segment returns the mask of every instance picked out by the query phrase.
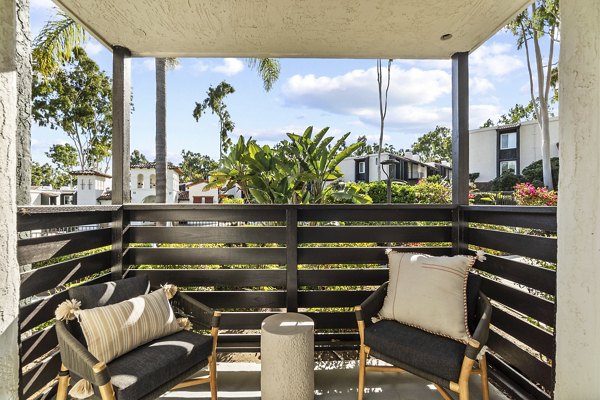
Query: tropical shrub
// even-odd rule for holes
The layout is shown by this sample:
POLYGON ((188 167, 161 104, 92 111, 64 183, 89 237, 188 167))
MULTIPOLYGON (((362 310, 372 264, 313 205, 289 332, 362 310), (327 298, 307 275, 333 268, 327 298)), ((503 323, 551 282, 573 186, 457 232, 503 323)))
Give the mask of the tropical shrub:
MULTIPOLYGON (((416 203, 417 201, 415 193, 414 186, 407 185, 406 183, 392 182, 391 187, 392 203, 416 203)), ((374 203, 387 203, 387 183, 384 181, 377 181, 368 184, 368 188, 367 193, 374 203)))
POLYGON ((440 176, 434 176, 422 179, 414 186, 415 195, 417 203, 426 204, 447 204, 451 202, 451 188, 449 182, 440 178, 440 176))
POLYGON ((515 175, 512 171, 505 171, 502 175, 498 177, 491 181, 492 185, 492 191, 512 191, 515 185, 524 181, 520 175, 515 175))
MULTIPOLYGON (((526 181, 531 183, 533 186, 540 187, 544 186, 543 183, 543 177, 542 160, 539 160, 532 163, 528 166, 523 169, 522 173, 523 177, 526 181)), ((553 182, 554 188, 558 188, 559 162, 559 158, 554 156, 551 160, 551 166, 553 182)))
POLYGON ((360 203, 371 201, 357 188, 350 185, 344 186, 339 193, 329 184, 343 176, 338 164, 365 143, 357 142, 349 145, 345 142, 350 132, 332 144, 334 137, 326 135, 328 128, 323 129, 313 136, 313 128, 309 127, 301 135, 287 133, 289 140, 285 140, 272 147, 259 145, 251 137, 246 141, 242 135, 222 159, 220 168, 211 172, 211 179, 205 190, 216 187, 228 190, 237 185, 243 193, 245 198, 250 202, 270 204, 301 203, 323 203, 328 198, 334 197, 360 203))
POLYGON ((518 205, 537 206, 556 206, 557 202, 557 194, 555 191, 551 191, 544 187, 536 187, 530 183, 520 183, 515 186, 515 198, 518 205))

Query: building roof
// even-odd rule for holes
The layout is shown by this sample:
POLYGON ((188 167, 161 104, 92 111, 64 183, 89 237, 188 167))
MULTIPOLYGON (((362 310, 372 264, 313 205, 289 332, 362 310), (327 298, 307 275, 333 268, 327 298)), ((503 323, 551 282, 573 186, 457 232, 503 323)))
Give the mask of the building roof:
POLYGON ((95 176, 108 178, 112 178, 112 176, 107 174, 103 173, 93 170, 80 170, 78 171, 74 171, 70 172, 70 174, 75 176, 84 175, 95 176))
POLYGON ((167 2, 152 0, 53 0, 57 5, 85 27, 87 31, 109 49, 116 45, 128 48, 134 57, 265 57, 420 59, 448 59, 456 52, 471 52, 482 44, 529 4, 532 0, 430 0, 410 1, 388 0, 202 0, 167 2))
POLYGON ((105 200, 112 200, 112 191, 110 190, 108 190, 103 193, 97 198, 98 201, 105 200))
POLYGON ((208 182, 208 180, 199 180, 194 182, 188 183, 187 182, 186 187, 190 187, 195 186, 202 183, 207 184, 208 182))
MULTIPOLYGON (((149 163, 134 164, 130 165, 130 169, 156 169, 156 162, 147 162, 149 163)), ((170 162, 168 162, 168 169, 173 170, 179 174, 177 175, 183 175, 182 171, 179 167, 175 165, 170 162)))

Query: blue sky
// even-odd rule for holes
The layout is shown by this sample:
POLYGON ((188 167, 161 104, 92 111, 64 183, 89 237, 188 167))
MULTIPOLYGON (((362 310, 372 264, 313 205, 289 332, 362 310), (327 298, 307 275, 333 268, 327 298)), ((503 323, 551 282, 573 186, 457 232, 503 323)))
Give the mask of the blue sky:
MULTIPOLYGON (((375 66, 376 60, 310 59, 281 59, 281 76, 270 92, 266 94, 256 71, 249 69, 244 59, 181 59, 178 68, 167 73, 167 147, 169 161, 179 163, 182 149, 218 157, 218 120, 213 114, 196 122, 192 116, 194 105, 205 98, 208 87, 225 80, 237 90, 225 100, 235 125, 234 141, 238 135, 251 136, 265 144, 272 144, 284 138, 286 132, 302 132, 310 124, 316 128, 330 127, 330 133, 338 136, 350 131, 352 140, 365 134, 371 143, 377 140, 379 129, 379 114, 375 66)), ((392 67, 385 135, 384 141, 398 148, 410 148, 417 138, 438 125, 451 126, 451 66, 449 60, 395 60, 392 67)), ((516 103, 529 102, 529 84, 524 53, 516 49, 513 34, 501 31, 470 55, 470 127, 476 128, 489 118, 495 120, 516 103)), ((154 158, 155 88, 154 59, 137 58, 132 60, 133 101, 135 109, 131 119, 131 149, 138 149, 150 159, 154 158)), ((68 142, 68 137, 61 132, 39 127, 34 124, 32 132, 32 153, 34 161, 49 162, 44 154, 52 144, 68 142)), ((50 0, 32 0, 31 19, 32 32, 34 36, 54 13, 50 0)), ((89 55, 110 75, 112 66, 111 52, 92 39, 85 45, 89 55)))

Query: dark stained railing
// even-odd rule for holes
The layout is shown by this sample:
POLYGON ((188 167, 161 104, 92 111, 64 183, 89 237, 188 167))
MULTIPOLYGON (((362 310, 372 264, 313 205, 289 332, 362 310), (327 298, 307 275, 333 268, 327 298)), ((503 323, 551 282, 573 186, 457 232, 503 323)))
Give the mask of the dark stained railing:
POLYGON ((316 350, 355 349, 358 341, 353 308, 387 279, 385 248, 444 256, 482 248, 488 251, 487 261, 476 266, 485 278, 483 289, 494 302, 493 330, 489 343, 492 380, 517 396, 547 398, 553 382, 551 361, 554 357, 554 301, 556 278, 554 270, 505 257, 505 253, 533 258, 549 263, 556 263, 556 238, 556 212, 553 208, 480 206, 462 207, 447 205, 158 205, 146 204, 117 207, 29 207, 20 209, 18 224, 20 232, 39 233, 51 228, 53 235, 19 240, 19 264, 36 263, 33 270, 22 273, 21 298, 28 302, 21 309, 21 331, 29 336, 22 340, 21 359, 23 370, 22 389, 24 398, 31 396, 54 378, 60 365, 52 322, 54 309, 66 296, 67 285, 103 282, 124 275, 146 274, 154 285, 173 283, 200 301, 223 311, 219 351, 259 351, 259 324, 270 314, 287 310, 305 313, 316 321, 316 350), (75 232, 55 234, 62 230, 75 232))

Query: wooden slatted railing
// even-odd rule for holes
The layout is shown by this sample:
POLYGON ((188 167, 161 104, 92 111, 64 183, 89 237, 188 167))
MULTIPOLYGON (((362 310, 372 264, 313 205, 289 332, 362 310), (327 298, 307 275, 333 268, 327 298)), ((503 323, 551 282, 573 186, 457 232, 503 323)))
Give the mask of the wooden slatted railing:
MULTIPOLYGON (((111 225, 114 207, 45 207, 24 207, 19 209, 18 220, 18 258, 21 269, 21 285, 20 296, 22 303, 19 314, 21 338, 21 356, 22 376, 20 389, 22 398, 28 398, 49 384, 57 375, 60 365, 60 359, 57 348, 58 343, 52 322, 57 305, 68 297, 66 289, 75 284, 103 282, 110 280, 111 256, 109 247, 111 243, 111 225)), ((53 394, 52 390, 42 396, 47 397, 53 394)))
POLYGON ((554 328, 555 324, 556 268, 557 241, 556 234, 556 209, 552 207, 520 207, 473 206, 461 208, 468 227, 464 236, 471 250, 483 249, 488 253, 486 262, 475 264, 483 276, 482 290, 493 301, 492 330, 488 345, 492 353, 488 358, 493 377, 508 390, 537 399, 549 399, 553 390, 554 382, 553 364, 555 353, 554 328))
POLYGON ((25 300, 20 312, 23 397, 30 397, 56 376, 59 364, 56 336, 51 323, 56 306, 67 297, 66 286, 106 281, 124 274, 146 274, 154 285, 173 282, 198 300, 225 311, 222 320, 224 334, 220 339, 220 351, 258 351, 260 324, 266 316, 286 310, 304 312, 316 321, 316 349, 353 349, 357 344, 356 323, 351 307, 359 303, 388 278, 386 248, 437 255, 451 255, 468 246, 470 252, 482 247, 487 253, 487 262, 475 264, 484 279, 482 290, 494 301, 493 330, 489 342, 492 379, 521 397, 548 398, 553 386, 554 337, 556 274, 552 266, 556 261, 556 212, 554 208, 480 206, 463 207, 432 205, 309 205, 160 205, 147 204, 118 207, 30 207, 19 209, 18 228, 24 235, 19 242, 18 256, 21 264, 34 263, 34 268, 22 273, 21 298, 25 300), (52 236, 39 236, 44 230, 52 230, 52 236))
POLYGON ((242 341, 239 332, 224 334, 220 340, 222 350, 258 350, 260 325, 265 316, 285 310, 304 312, 315 320, 317 332, 317 348, 354 348, 357 342, 355 317, 349 309, 364 300, 375 287, 387 279, 385 247, 392 241, 398 250, 450 254, 452 206, 381 205, 365 207, 348 205, 324 206, 267 205, 245 206, 183 206, 126 205, 125 218, 129 223, 125 237, 128 246, 124 263, 131 266, 129 274, 147 274, 154 285, 169 281, 191 289, 187 293, 209 305, 227 310, 223 315, 222 324, 224 331, 249 330, 242 341), (418 242, 437 243, 442 247, 404 247, 400 245, 418 242), (422 226, 423 221, 435 221, 438 226, 422 226), (170 265, 169 269, 153 269, 162 264, 170 265), (331 333, 335 328, 352 332, 331 333), (201 226, 215 221, 219 226, 201 226), (340 290, 339 286, 351 286, 352 289, 340 290))

